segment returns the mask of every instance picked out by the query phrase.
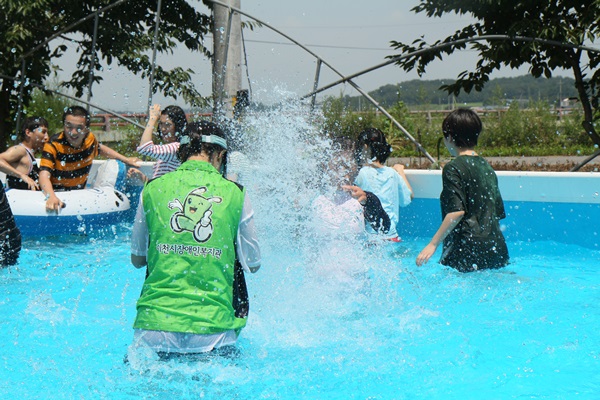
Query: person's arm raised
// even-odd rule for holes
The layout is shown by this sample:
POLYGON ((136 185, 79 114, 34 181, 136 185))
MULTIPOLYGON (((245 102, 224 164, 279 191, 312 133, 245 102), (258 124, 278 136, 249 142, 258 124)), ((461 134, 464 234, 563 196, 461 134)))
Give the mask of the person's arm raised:
POLYGON ((138 147, 149 142, 153 141, 152 136, 157 123, 160 118, 161 108, 159 104, 155 104, 150 107, 149 112, 149 116, 147 124, 145 129, 140 139, 140 142, 138 147))

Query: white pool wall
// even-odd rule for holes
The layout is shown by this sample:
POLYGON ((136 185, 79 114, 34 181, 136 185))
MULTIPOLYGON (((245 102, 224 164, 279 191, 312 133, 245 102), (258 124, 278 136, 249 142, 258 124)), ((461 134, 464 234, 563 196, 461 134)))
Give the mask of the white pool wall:
MULTIPOLYGON (((571 243, 593 248, 600 248, 600 172, 531 172, 497 171, 499 186, 504 201, 506 216, 501 222, 501 226, 508 241, 557 241, 563 243, 571 243)), ((398 230, 403 236, 431 237, 437 230, 441 222, 439 196, 442 189, 441 170, 406 170, 406 175, 414 190, 415 198, 409 206, 401 210, 401 218, 398 230)))
MULTIPOLYGON (((497 171, 500 189, 505 205, 507 217, 501 222, 507 240, 518 241, 547 240, 579 244, 594 248, 600 248, 600 172, 543 172, 497 171)), ((397 230, 404 236, 430 237, 435 233, 441 221, 439 198, 442 187, 441 170, 405 170, 408 179, 414 191, 414 200, 409 206, 401 210, 401 220, 397 230)), ((152 176, 153 162, 142 162, 141 169, 148 177, 152 176)), ((104 161, 96 160, 93 165, 88 183, 92 183, 98 168, 104 161)), ((0 178, 4 183, 4 174, 0 174, 0 178)))
MULTIPOLYGON (((500 190, 505 201, 543 202, 600 204, 600 172, 535 172, 513 171, 497 171, 500 190)), ((405 169, 407 177, 413 188, 415 199, 438 199, 442 188, 441 170, 415 170, 405 169)), ((103 160, 94 160, 90 174, 89 182, 93 182, 98 168, 106 161, 103 160)), ((142 162, 140 168, 148 177, 152 177, 153 162, 142 162)), ((5 174, 0 171, 0 180, 5 183, 5 174)))
MULTIPOLYGON (((512 171, 497 171, 500 190, 505 201, 543 202, 600 204, 600 173, 596 172, 534 172, 512 171)), ((442 188, 441 170, 405 170, 407 177, 413 188, 416 198, 438 199, 442 188)))

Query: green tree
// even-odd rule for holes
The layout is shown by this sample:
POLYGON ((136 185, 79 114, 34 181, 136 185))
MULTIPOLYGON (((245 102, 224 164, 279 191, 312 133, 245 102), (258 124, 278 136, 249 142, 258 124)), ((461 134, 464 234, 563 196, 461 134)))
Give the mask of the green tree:
POLYGON ((375 126, 376 120, 374 112, 364 112, 358 113, 349 111, 344 104, 344 99, 341 97, 329 97, 324 100, 322 108, 323 116, 323 121, 320 128, 330 137, 345 137, 353 139, 357 138, 359 133, 368 127, 375 126))
MULTIPOLYGON (((493 93, 489 101, 489 106, 490 105, 495 107, 497 108, 501 108, 506 106, 507 100, 502 88, 499 84, 496 83, 495 87, 494 85, 493 93)), ((484 103, 484 105, 488 105, 488 104, 484 103)))
MULTIPOLYGON (((53 71, 60 68, 54 63, 66 52, 66 45, 54 46, 46 42, 60 32, 61 40, 68 40, 74 45, 79 56, 76 70, 64 86, 75 91, 75 95, 79 97, 83 95, 88 84, 90 68, 94 66, 94 83, 102 82, 102 71, 108 66, 115 63, 144 78, 150 75, 152 65, 152 53, 157 2, 153 0, 82 0, 1 0, 0 13, 3 17, 0 21, 0 77, 2 81, 0 88, 0 149, 5 147, 7 138, 14 129, 21 76, 22 61, 25 60, 24 80, 30 84, 24 86, 24 100, 29 101, 34 86, 43 84, 53 71), (84 19, 110 4, 116 5, 102 13, 99 19, 97 39, 93 53, 94 18, 84 19)), ((171 54, 177 46, 184 46, 191 51, 203 53, 210 57, 210 51, 203 44, 203 39, 210 30, 212 20, 210 16, 197 11, 190 3, 184 0, 162 2, 160 30, 157 42, 157 52, 171 54)), ((191 106, 202 105, 204 100, 192 82, 193 71, 178 67, 168 70, 156 64, 152 90, 174 98, 180 96, 191 106)))
POLYGON ((65 108, 75 103, 59 96, 52 96, 39 89, 35 89, 32 93, 31 98, 27 106, 23 111, 27 116, 42 116, 49 122, 49 134, 50 136, 61 131, 63 129, 62 124, 62 116, 65 108))
MULTIPOLYGON (((470 45, 480 54, 475 71, 462 71, 455 82, 441 87, 449 93, 457 94, 463 91, 468 93, 473 89, 480 91, 488 81, 491 73, 503 67, 517 68, 529 64, 529 73, 535 77, 543 76, 550 78, 554 69, 572 70, 584 117, 582 124, 587 134, 596 145, 600 145, 600 138, 594 127, 594 121, 600 119, 600 72, 597 68, 600 62, 600 53, 592 51, 585 51, 579 47, 593 41, 600 33, 600 0, 583 1, 579 0, 534 1, 480 0, 467 1, 461 0, 422 0, 412 10, 417 13, 424 12, 430 17, 438 17, 446 13, 469 14, 477 21, 463 28, 447 38, 433 43, 436 48, 397 61, 397 65, 407 71, 415 68, 420 75, 424 74, 429 63, 436 59, 442 59, 444 55, 466 48, 466 40, 485 35, 507 35, 516 39, 477 41, 470 45), (520 40, 516 37, 538 38, 534 41, 520 40), (562 45, 570 45, 576 47, 566 47, 562 45)), ((430 47, 422 38, 410 44, 392 41, 393 47, 401 51, 403 55, 430 47)))
MULTIPOLYGON (((372 125, 380 129, 385 133, 387 140, 394 152, 405 148, 410 148, 414 147, 413 143, 390 121, 382 116, 372 125)), ((408 118, 409 112, 408 108, 401 99, 401 92, 398 91, 397 96, 397 100, 395 104, 388 108, 388 112, 407 130, 416 134, 416 137, 419 143, 423 144, 420 135, 420 126, 415 124, 410 120, 408 118)))
POLYGON ((425 88, 424 85, 420 84, 417 90, 417 99, 421 109, 424 110, 429 110, 430 108, 430 101, 429 94, 425 88))

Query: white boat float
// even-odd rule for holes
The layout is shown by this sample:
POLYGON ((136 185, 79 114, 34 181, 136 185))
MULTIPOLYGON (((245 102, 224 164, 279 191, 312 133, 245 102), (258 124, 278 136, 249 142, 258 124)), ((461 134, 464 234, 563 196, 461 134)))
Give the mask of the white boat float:
POLYGON ((87 189, 57 192, 57 196, 66 205, 57 213, 46 212, 45 205, 46 201, 44 194, 40 191, 5 189, 14 217, 23 237, 60 235, 69 234, 87 234, 100 231, 106 228, 124 221, 127 218, 132 218, 131 202, 125 191, 127 166, 114 160, 95 162, 91 172, 87 189))

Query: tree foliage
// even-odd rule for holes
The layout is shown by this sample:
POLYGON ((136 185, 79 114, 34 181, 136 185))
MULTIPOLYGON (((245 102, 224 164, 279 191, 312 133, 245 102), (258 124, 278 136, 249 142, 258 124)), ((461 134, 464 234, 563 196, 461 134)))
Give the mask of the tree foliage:
MULTIPOLYGON (((157 0, 1 0, 0 10, 3 17, 0 21, 0 73, 2 80, 0 91, 0 145, 4 146, 8 132, 14 128, 14 120, 20 86, 22 62, 25 58, 24 80, 29 84, 24 87, 25 101, 29 99, 35 84, 43 84, 53 70, 60 69, 56 61, 68 50, 65 44, 57 46, 45 42, 60 32, 59 39, 69 41, 75 48, 79 57, 76 70, 64 86, 75 91, 76 96, 81 97, 86 93, 91 64, 94 70, 93 79, 95 83, 101 82, 103 70, 110 65, 117 64, 144 78, 148 78, 151 72, 155 22, 157 7, 157 0), (115 3, 120 3, 100 14, 97 39, 93 53, 94 18, 89 18, 96 11, 115 3), (76 23, 83 18, 83 23, 76 23)), ((172 54, 176 46, 184 46, 191 51, 210 56, 211 52, 204 44, 204 36, 210 32, 212 18, 198 11, 186 0, 162 1, 157 49, 157 53, 172 54)), ((193 106, 204 104, 205 100, 191 82, 194 71, 178 67, 168 70, 156 64, 152 90, 174 98, 180 96, 189 104, 193 106)))
MULTIPOLYGON (((343 137, 356 140, 361 132, 368 128, 374 127, 379 129, 385 133, 389 144, 395 149, 403 148, 410 145, 409 140, 386 118, 379 115, 373 110, 362 112, 353 112, 347 108, 344 102, 344 97, 330 97, 326 98, 322 106, 323 118, 320 128, 325 135, 331 138, 336 138, 343 137)), ((398 101, 387 110, 397 120, 404 120, 408 114, 408 109, 403 102, 398 101)), ((413 130, 414 126, 406 126, 409 130, 413 130)))
POLYGON ((329 97, 325 99, 322 107, 323 115, 323 123, 321 127, 322 131, 328 136, 333 138, 340 137, 344 137, 356 139, 361 131, 373 125, 376 115, 372 112, 360 115, 349 111, 345 106, 342 97, 329 97))
POLYGON ((572 71, 577 91, 584 113, 583 127, 596 145, 600 145, 600 139, 594 127, 594 121, 600 119, 600 72, 597 68, 600 62, 600 53, 580 48, 594 41, 600 34, 600 0, 583 1, 579 0, 514 1, 506 0, 422 0, 412 10, 417 13, 424 12, 430 17, 438 17, 450 13, 472 16, 477 21, 430 45, 422 37, 409 44, 393 41, 391 45, 407 58, 401 58, 395 63, 406 71, 415 69, 422 76, 428 64, 447 55, 470 46, 480 55, 474 71, 462 71, 453 83, 441 86, 443 90, 456 95, 461 92, 480 91, 488 81, 491 73, 504 67, 517 68, 529 64, 529 73, 535 77, 545 76, 549 78, 556 69, 564 69, 572 71), (485 35, 507 35, 513 39, 479 41, 468 44, 465 40, 485 35), (537 40, 523 40, 518 38, 536 38, 537 40), (418 50, 422 52, 406 56, 418 50), (425 51, 429 46, 435 49, 425 51))

